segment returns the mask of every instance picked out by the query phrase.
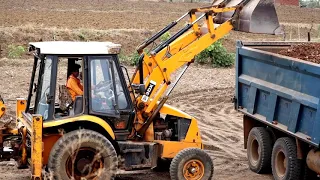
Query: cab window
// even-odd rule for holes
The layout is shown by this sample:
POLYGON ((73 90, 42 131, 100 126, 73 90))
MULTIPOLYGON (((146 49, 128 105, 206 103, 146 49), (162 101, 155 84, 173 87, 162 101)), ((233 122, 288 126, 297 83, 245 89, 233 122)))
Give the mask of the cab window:
POLYGON ((44 70, 42 75, 41 78, 42 83, 40 87, 41 90, 39 95, 40 98, 38 104, 36 113, 39 114, 41 114, 43 116, 43 120, 45 120, 48 118, 49 104, 47 103, 47 99, 51 90, 51 86, 50 85, 51 81, 52 63, 52 57, 48 56, 47 56, 45 61, 44 70))
POLYGON ((116 108, 121 110, 122 109, 126 109, 128 105, 127 99, 125 97, 119 76, 117 70, 113 61, 112 62, 112 57, 103 57, 99 58, 92 58, 90 62, 90 69, 91 99, 91 103, 90 101, 91 110, 95 112, 114 114, 116 108))

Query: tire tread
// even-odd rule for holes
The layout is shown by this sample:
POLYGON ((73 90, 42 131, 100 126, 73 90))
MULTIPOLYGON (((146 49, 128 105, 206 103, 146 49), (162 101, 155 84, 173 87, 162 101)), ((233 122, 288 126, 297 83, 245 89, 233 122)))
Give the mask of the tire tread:
POLYGON ((210 156, 202 150, 197 148, 188 148, 181 150, 173 159, 170 165, 170 171, 169 169, 171 179, 174 180, 181 180, 181 177, 180 179, 178 174, 179 170, 179 165, 184 158, 190 156, 198 155, 202 156, 206 159, 210 159, 209 162, 210 170, 210 174, 208 179, 212 179, 214 168, 213 162, 210 156))
MULTIPOLYGON (((271 172, 271 163, 272 145, 273 145, 271 137, 268 131, 263 127, 255 127, 250 131, 249 136, 256 136, 256 138, 260 146, 262 147, 260 157, 261 155, 261 160, 259 163, 258 167, 256 168, 250 164, 250 160, 249 163, 250 169, 255 172, 259 174, 262 174, 271 172)), ((251 152, 247 149, 247 156, 249 159, 249 153, 251 152)), ((250 147, 249 144, 249 139, 251 138, 248 138, 248 143, 247 147, 248 149, 250 147)))
POLYGON ((292 180, 296 180, 301 179, 300 177, 302 173, 301 172, 301 164, 297 157, 297 147, 295 142, 292 138, 286 137, 282 137, 277 140, 274 146, 272 156, 272 172, 275 179, 277 179, 276 172, 276 171, 274 168, 275 160, 274 158, 277 148, 283 148, 284 150, 285 156, 289 156, 287 157, 288 159, 287 170, 285 179, 292 180))
POLYGON ((110 162, 112 162, 110 165, 110 172, 114 174, 117 169, 118 161, 117 154, 111 142, 105 137, 97 132, 90 130, 84 129, 80 129, 82 130, 75 130, 63 135, 54 145, 51 150, 50 153, 48 161, 48 167, 51 174, 52 172, 53 178, 54 179, 59 180, 61 179, 59 171, 61 170, 61 168, 60 159, 65 149, 68 148, 74 144, 81 142, 92 142, 97 144, 101 144, 102 150, 108 152, 110 158, 110 162))

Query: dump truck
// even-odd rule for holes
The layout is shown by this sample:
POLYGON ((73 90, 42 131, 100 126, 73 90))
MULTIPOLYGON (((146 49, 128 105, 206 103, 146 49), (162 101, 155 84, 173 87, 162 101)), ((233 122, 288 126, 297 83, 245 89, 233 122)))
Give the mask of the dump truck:
POLYGON ((319 83, 320 79, 320 65, 312 62, 279 54, 279 50, 288 50, 291 46, 301 44, 301 42, 242 42, 237 42, 236 61, 236 75, 235 108, 243 114, 244 147, 247 151, 248 164, 251 170, 257 173, 268 173, 272 172, 274 179, 278 180, 283 179, 315 179, 320 172, 320 153, 319 149, 320 137, 320 112, 319 108, 320 88, 319 83))
MULTIPOLYGON (((3 126, 0 130, 0 150, 1 158, 5 160, 12 158, 16 160, 19 168, 31 167, 32 179, 41 179, 48 175, 52 178, 60 180, 75 179, 112 179, 120 169, 129 171, 139 169, 151 169, 160 166, 162 160, 171 161, 169 170, 171 179, 203 180, 212 179, 214 169, 212 159, 204 150, 200 132, 196 118, 166 104, 171 93, 187 69, 194 61, 195 56, 233 30, 257 33, 275 34, 279 32, 279 24, 273 3, 266 0, 261 1, 254 0, 254 5, 247 1, 236 1, 231 0, 207 7, 192 9, 138 46, 139 60, 136 70, 130 79, 125 67, 121 66, 118 58, 121 48, 120 44, 109 42, 71 42, 65 41, 29 42, 29 51, 33 56, 33 68, 29 85, 29 91, 27 99, 17 99, 16 106, 16 127, 3 126), (185 18, 190 21, 167 40, 159 43, 157 39, 174 27, 185 18), (264 17, 265 13, 258 14, 262 7, 271 9, 268 15, 270 22, 264 17), (181 73, 174 80, 171 75, 181 69, 181 73), (269 23, 267 27, 260 28, 262 23, 269 23), (68 86, 70 77, 72 79, 73 85, 68 86), (71 91, 75 85, 79 86, 77 90, 71 91), (83 79, 77 79, 80 73, 83 79), (249 4, 251 8, 244 8, 249 4)), ((4 102, 0 101, 1 117, 6 109, 4 102)))

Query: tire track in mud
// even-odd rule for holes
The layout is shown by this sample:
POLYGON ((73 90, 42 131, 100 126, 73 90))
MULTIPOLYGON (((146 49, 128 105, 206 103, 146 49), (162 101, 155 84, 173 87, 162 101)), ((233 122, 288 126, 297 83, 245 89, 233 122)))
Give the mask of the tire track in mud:
POLYGON ((170 97, 170 104, 191 115, 197 119, 206 150, 213 159, 215 167, 215 174, 224 175, 233 175, 236 173, 248 170, 246 155, 246 151, 243 146, 242 115, 235 110, 231 99, 234 93, 234 88, 211 88, 213 89, 208 89, 177 93, 170 97))

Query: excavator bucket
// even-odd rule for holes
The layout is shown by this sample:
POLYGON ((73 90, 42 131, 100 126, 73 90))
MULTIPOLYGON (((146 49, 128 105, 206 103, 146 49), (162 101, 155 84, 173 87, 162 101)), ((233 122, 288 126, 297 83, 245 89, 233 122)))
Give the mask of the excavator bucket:
MULTIPOLYGON (((278 18, 274 4, 274 0, 217 0, 213 2, 213 5, 225 5, 226 7, 239 6, 237 5, 243 6, 239 14, 239 18, 237 22, 235 30, 246 32, 254 33, 273 34, 280 34, 284 33, 279 24, 278 18)), ((221 13, 215 18, 219 21, 218 22, 222 23, 230 19, 234 15, 234 11, 229 12, 221 13)))

